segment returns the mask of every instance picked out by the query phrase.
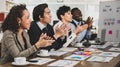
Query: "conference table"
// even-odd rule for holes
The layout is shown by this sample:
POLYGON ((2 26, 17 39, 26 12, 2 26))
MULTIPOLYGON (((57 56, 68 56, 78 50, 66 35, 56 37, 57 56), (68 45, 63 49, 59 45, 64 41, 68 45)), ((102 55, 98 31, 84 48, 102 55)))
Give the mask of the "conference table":
MULTIPOLYGON (((120 55, 116 57, 115 57, 109 62, 99 62, 85 61, 90 58, 84 59, 86 60, 78 61, 80 62, 73 67, 118 67, 119 64, 120 66, 120 55)), ((72 54, 72 52, 69 52, 65 54, 58 57, 59 56, 48 56, 47 58, 51 58, 55 59, 55 60, 42 65, 39 65, 29 64, 21 67, 49 67, 47 65, 54 62, 58 60, 64 59, 64 57, 66 57, 72 54)), ((7 63, 3 65, 0 65, 0 67, 18 67, 16 66, 11 64, 11 62, 9 63, 7 63)), ((108 47, 104 49, 102 49, 100 50, 107 51, 108 51, 109 48, 111 48, 111 46, 108 47)), ((41 57, 36 55, 35 55, 32 57, 41 57)), ((47 57, 43 57, 45 58, 47 57)))

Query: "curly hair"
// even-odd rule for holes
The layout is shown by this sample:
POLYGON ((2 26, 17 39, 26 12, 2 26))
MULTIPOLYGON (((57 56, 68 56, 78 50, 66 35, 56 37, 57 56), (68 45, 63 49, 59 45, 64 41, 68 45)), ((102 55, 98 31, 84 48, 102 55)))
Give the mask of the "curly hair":
POLYGON ((66 6, 64 5, 60 7, 57 11, 57 16, 59 20, 61 20, 61 16, 59 15, 63 15, 67 12, 71 10, 69 6, 66 6))
POLYGON ((22 18, 23 14, 23 11, 26 10, 27 10, 26 5, 24 4, 19 4, 21 5, 17 5, 13 6, 7 16, 2 25, 2 28, 3 32, 7 30, 11 30, 13 32, 18 32, 19 24, 17 19, 20 18, 22 18))
POLYGON ((44 11, 46 7, 47 9, 48 5, 45 3, 41 4, 40 4, 36 6, 33 10, 33 20, 36 21, 40 21, 39 16, 44 17, 44 11))

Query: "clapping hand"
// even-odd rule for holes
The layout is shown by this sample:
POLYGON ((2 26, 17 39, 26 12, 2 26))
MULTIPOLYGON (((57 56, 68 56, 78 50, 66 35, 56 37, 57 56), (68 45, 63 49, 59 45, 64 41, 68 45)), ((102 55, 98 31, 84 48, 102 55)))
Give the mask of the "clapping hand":
POLYGON ((55 33, 56 37, 66 36, 68 32, 70 29, 70 27, 68 25, 64 24, 60 25, 61 26, 57 25, 55 30, 56 32, 55 33))
POLYGON ((56 40, 54 40, 50 37, 45 34, 42 33, 40 37, 38 42, 35 44, 37 48, 44 47, 46 47, 52 45, 52 43, 56 40))
POLYGON ((88 27, 91 27, 93 22, 93 17, 91 17, 89 16, 86 21, 86 24, 88 24, 88 27))

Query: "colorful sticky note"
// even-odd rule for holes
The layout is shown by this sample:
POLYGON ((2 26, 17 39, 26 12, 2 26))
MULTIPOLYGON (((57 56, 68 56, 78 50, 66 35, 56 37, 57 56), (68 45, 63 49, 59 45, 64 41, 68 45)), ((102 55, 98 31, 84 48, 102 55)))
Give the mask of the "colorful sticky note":
POLYGON ((112 30, 109 30, 108 33, 109 34, 111 35, 112 34, 112 30))
POLYGON ((120 24, 120 20, 117 20, 117 23, 120 24))

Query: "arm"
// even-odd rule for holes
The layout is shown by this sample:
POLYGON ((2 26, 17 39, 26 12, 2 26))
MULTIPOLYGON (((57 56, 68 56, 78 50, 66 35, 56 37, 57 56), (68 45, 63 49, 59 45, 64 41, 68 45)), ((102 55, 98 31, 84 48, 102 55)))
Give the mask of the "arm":
POLYGON ((77 27, 74 31, 75 34, 77 35, 81 32, 88 28, 88 24, 85 24, 81 26, 79 24, 77 27))
POLYGON ((81 25, 83 26, 78 25, 74 32, 77 36, 80 32, 81 32, 90 27, 91 27, 91 26, 93 22, 93 18, 92 17, 88 17, 86 23, 87 24, 81 25))
MULTIPOLYGON (((28 57, 32 54, 37 51, 38 48, 49 46, 55 41, 53 40, 49 37, 44 34, 41 35, 41 36, 35 45, 31 46, 29 45, 32 45, 28 42, 29 39, 26 38, 27 41, 28 43, 25 45, 30 46, 26 49, 23 49, 19 46, 21 45, 22 46, 21 44, 18 44, 18 42, 16 38, 16 35, 12 34, 6 34, 4 37, 5 42, 4 40, 7 50, 8 48, 9 53, 14 57, 20 57, 18 56, 28 57)), ((23 47, 24 47, 25 46, 23 46, 23 47)))
POLYGON ((19 43, 15 42, 15 38, 12 34, 10 35, 9 33, 7 36, 6 34, 4 41, 5 39, 5 44, 9 52, 13 57, 17 57, 21 56, 26 57, 30 56, 31 54, 37 51, 36 47, 34 46, 36 45, 34 45, 29 48, 25 50, 21 51, 21 48, 17 46, 18 44, 19 43))

